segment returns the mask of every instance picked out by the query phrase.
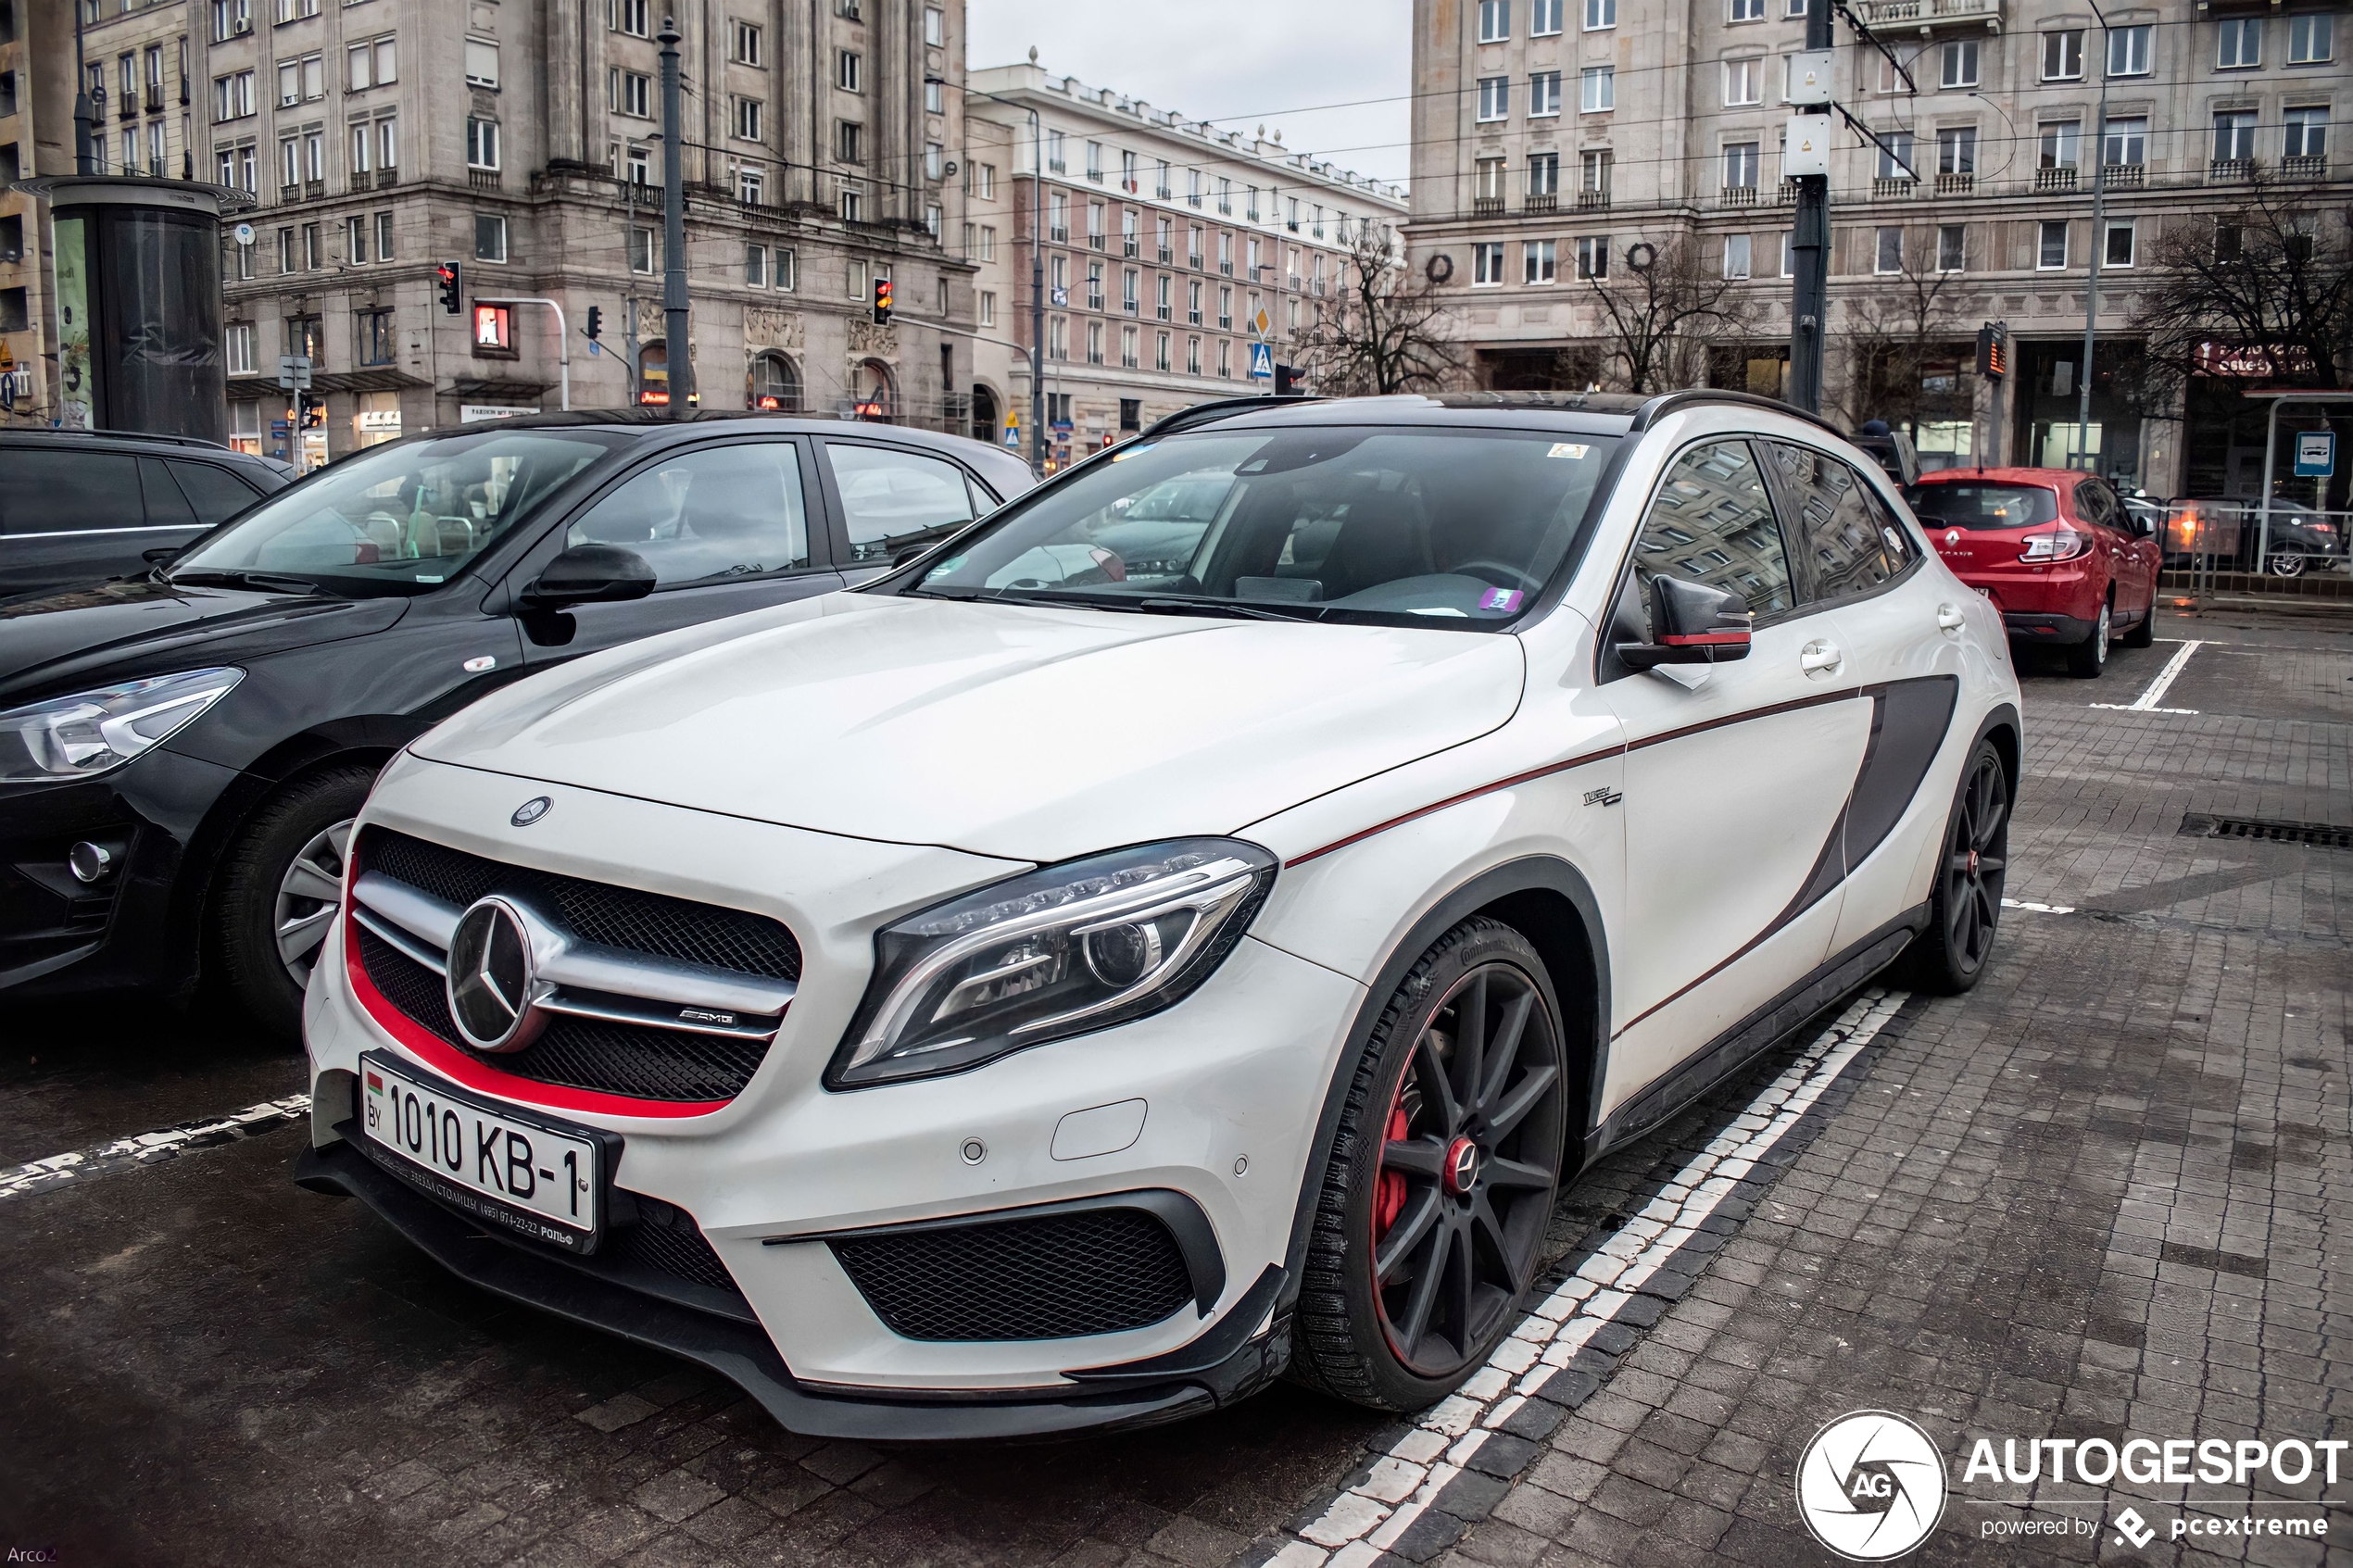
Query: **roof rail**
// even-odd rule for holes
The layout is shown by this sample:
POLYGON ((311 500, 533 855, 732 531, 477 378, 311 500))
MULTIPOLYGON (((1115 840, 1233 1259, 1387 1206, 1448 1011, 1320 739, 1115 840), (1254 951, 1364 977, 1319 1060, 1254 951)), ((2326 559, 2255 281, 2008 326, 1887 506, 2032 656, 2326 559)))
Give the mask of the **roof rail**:
POLYGON ((16 433, 106 439, 141 440, 224 451, 231 450, 224 443, 182 435, 89 428, 69 429, 54 427, 7 427, 16 433))
POLYGON ((1241 413, 1275 408, 1293 406, 1324 399, 1295 394, 1279 396, 1265 395, 1216 399, 1194 405, 1161 419, 1131 439, 1157 438, 1241 413))
POLYGON ((1644 432, 1667 414, 1695 405, 1730 405, 1754 407, 1813 423, 1843 440, 1852 439, 1824 418, 1775 399, 1733 390, 1685 389, 1655 396, 1635 412, 1630 428, 1631 433, 1644 432))

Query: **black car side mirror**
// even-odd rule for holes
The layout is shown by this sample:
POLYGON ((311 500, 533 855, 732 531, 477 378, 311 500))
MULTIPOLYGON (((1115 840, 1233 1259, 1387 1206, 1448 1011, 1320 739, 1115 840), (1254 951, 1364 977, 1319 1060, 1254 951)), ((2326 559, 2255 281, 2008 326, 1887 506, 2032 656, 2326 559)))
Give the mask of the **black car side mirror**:
POLYGON ((1744 659, 1750 650, 1753 618, 1744 599, 1731 593, 1661 574, 1650 582, 1653 644, 1617 644, 1616 650, 1620 660, 1632 670, 1648 670, 1663 664, 1702 664, 1744 659))
POLYGON ((560 610, 588 603, 633 600, 649 596, 656 584, 656 571, 642 557, 615 546, 587 544, 569 547, 549 562, 536 580, 522 590, 517 601, 525 611, 560 610))

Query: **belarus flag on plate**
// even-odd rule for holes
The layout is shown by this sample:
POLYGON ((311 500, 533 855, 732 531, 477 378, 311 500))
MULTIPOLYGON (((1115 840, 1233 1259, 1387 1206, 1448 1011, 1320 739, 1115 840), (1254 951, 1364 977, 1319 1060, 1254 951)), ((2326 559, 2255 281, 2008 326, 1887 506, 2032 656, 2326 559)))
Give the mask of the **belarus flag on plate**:
POLYGON ((384 1081, 379 1073, 371 1070, 366 1073, 367 1085, 370 1092, 379 1094, 384 1093, 384 1081))

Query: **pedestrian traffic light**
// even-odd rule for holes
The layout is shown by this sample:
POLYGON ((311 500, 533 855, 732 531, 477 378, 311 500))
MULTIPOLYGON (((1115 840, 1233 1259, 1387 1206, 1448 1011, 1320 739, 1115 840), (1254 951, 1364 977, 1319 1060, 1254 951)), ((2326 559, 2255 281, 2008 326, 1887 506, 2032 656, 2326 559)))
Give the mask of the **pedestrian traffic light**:
POLYGON ((873 320, 875 324, 888 325, 891 320, 893 304, 892 282, 887 277, 875 279, 874 285, 873 320))
POLYGON ((585 336, 592 342, 599 338, 602 331, 601 309, 598 306, 592 305, 587 308, 586 317, 585 336))
POLYGON ((457 262, 443 262, 436 269, 436 275, 439 282, 438 298, 444 310, 450 315, 463 315, 461 266, 457 262))
POLYGON ((1998 381, 2007 375, 2009 365, 2007 337, 2006 324, 1989 323, 1981 327, 1977 342, 1977 373, 1983 378, 1998 381))
POLYGON ((1277 362, 1274 367, 1273 388, 1276 396, 1302 395, 1300 374, 1294 367, 1277 362))

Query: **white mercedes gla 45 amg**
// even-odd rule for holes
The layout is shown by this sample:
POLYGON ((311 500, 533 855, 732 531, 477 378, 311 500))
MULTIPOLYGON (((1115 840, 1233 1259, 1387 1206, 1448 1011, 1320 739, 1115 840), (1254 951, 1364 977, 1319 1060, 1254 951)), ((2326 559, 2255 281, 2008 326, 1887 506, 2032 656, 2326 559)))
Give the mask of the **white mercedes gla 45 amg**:
MULTIPOLYGON (((1998 918, 2021 722, 2000 618, 1939 562, 1887 476, 1828 428, 1763 401, 1703 392, 1652 398, 1260 400, 1195 410, 1089 461, 862 587, 602 651, 501 690, 420 739, 385 770, 358 823, 338 926, 306 998, 315 1119, 297 1180, 353 1196, 455 1272, 487 1288, 709 1364, 799 1432, 872 1438, 966 1438, 1159 1422, 1231 1403, 1283 1373, 1368 1406, 1417 1409, 1465 1380, 1516 1323, 1560 1187, 1891 963, 1923 988, 1966 988, 1987 963, 1998 918)), ((692 492, 651 528, 692 530, 692 492)))

